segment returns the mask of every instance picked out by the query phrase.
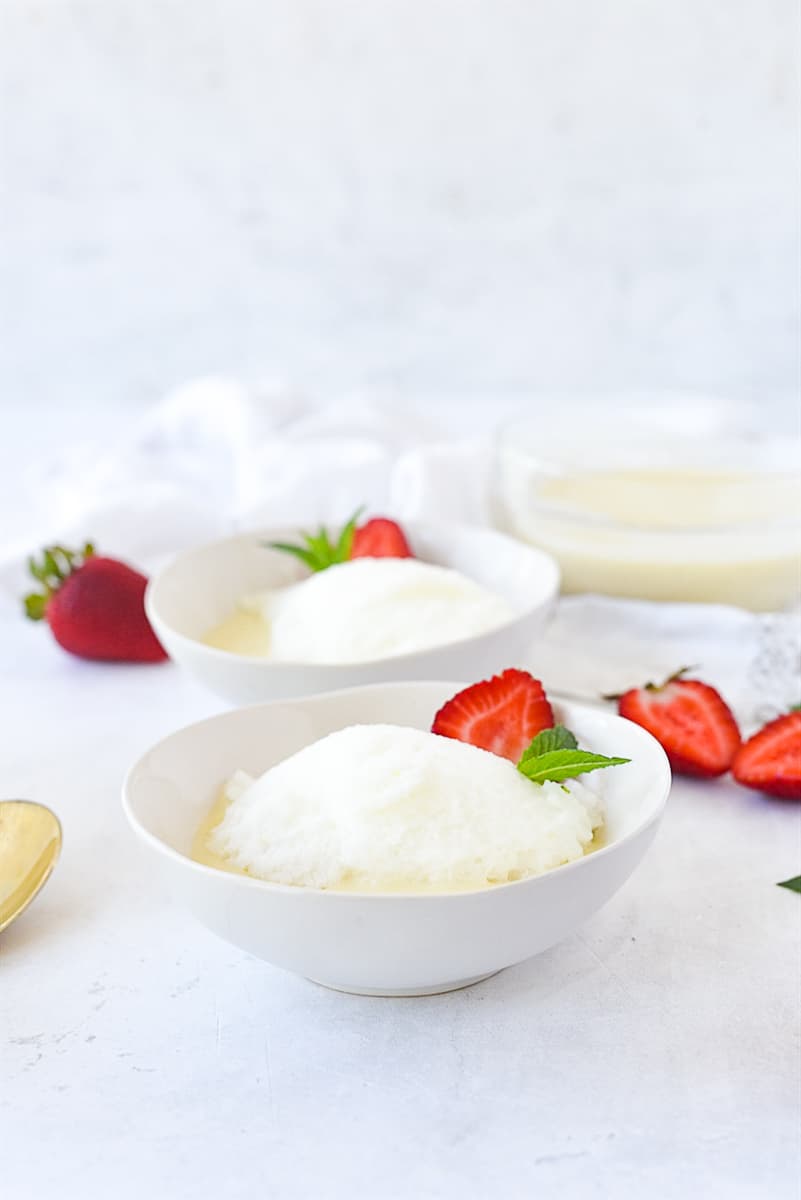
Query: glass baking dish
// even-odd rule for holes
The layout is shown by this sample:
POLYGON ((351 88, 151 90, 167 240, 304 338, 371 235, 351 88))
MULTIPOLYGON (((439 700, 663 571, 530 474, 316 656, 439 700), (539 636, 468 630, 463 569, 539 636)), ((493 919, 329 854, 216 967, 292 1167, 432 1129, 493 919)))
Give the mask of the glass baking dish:
POLYGON ((770 415, 758 408, 663 396, 638 403, 598 397, 594 402, 564 399, 531 405, 537 414, 502 425, 496 438, 491 489, 495 520, 500 528, 553 554, 561 565, 565 592, 592 592, 662 601, 720 602, 758 611, 782 610, 801 600, 801 433, 796 409, 789 406, 770 415))

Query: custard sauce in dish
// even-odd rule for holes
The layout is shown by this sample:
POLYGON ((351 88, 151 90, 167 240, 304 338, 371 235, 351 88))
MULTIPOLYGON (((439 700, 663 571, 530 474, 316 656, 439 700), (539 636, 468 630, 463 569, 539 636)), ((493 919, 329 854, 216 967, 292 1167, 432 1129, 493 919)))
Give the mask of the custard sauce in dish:
POLYGON ((581 781, 532 783, 510 761, 466 743, 419 730, 391 725, 354 725, 330 734, 282 761, 255 781, 241 771, 234 775, 196 835, 192 856, 198 861, 279 884, 363 892, 433 892, 478 890, 534 876, 585 855, 603 824, 603 804, 595 788, 581 781))
POLYGON ((507 601, 456 570, 409 558, 362 558, 328 567, 294 584, 242 599, 236 611, 205 635, 204 643, 230 652, 268 658, 276 662, 305 662, 325 664, 366 662, 406 654, 472 637, 503 625, 515 616, 507 601))
POLYGON ((629 394, 617 392, 583 397, 563 395, 537 406, 536 418, 515 419, 499 430, 492 474, 492 506, 498 525, 526 542, 549 551, 561 565, 564 592, 590 592, 651 600, 734 605, 755 611, 778 611, 798 603, 801 596, 801 434, 798 421, 764 399, 752 405, 674 392, 629 394))

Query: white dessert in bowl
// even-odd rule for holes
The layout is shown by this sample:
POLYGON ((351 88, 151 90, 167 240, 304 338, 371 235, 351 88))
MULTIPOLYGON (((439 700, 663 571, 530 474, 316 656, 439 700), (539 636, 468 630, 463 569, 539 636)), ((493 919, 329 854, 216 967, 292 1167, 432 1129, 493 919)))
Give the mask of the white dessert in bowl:
POLYGON ((494 531, 445 523, 411 522, 405 526, 416 560, 404 560, 408 591, 397 579, 398 560, 360 560, 311 576, 301 564, 267 544, 296 536, 297 530, 266 529, 229 538, 183 553, 153 578, 146 594, 147 614, 171 658, 215 692, 236 703, 302 696, 387 680, 487 676, 530 653, 551 612, 559 587, 559 571, 550 556, 494 531), (293 598, 283 629, 279 656, 270 653, 273 630, 262 618, 259 601, 248 611, 242 600, 265 595, 293 598), (361 593, 337 582, 337 573, 347 581, 347 572, 372 576, 361 593), (321 627, 328 611, 336 637, 321 627))
MULTIPOLYGON (((130 772, 123 791, 127 817, 178 901, 218 935, 269 962, 340 989, 375 994, 420 994, 457 988, 538 953, 571 933, 606 901, 629 876, 652 840, 669 790, 670 774, 662 748, 642 728, 613 715, 576 705, 555 706, 554 717, 572 729, 580 743, 599 753, 626 756, 627 766, 599 772, 598 794, 603 806, 603 845, 561 866, 511 882, 479 886, 383 891, 268 882, 237 871, 215 869, 190 857, 199 828, 237 767, 255 778, 316 742, 347 727, 377 723, 428 732, 432 713, 461 686, 453 683, 410 682, 370 686, 288 702, 276 702, 228 712, 175 733, 153 748, 130 772)), ((459 792, 457 772, 452 795, 459 792)), ((325 776, 315 786, 325 790, 325 776)))
POLYGON ((273 661, 347 664, 373 661, 416 652, 477 636, 509 622, 515 615, 508 601, 457 571, 411 558, 363 558, 330 567, 291 585, 242 598, 236 612, 203 638, 207 645, 234 652, 259 653, 273 661), (254 640, 242 643, 243 615, 254 640))
POLYGON ((380 724, 351 726, 321 738, 254 780, 241 770, 226 785, 209 821, 204 821, 192 851, 194 859, 277 883, 363 892, 435 892, 475 890, 530 877, 582 857, 603 824, 603 803, 598 791, 576 778, 568 784, 530 782, 509 760, 463 742, 414 729, 380 724))

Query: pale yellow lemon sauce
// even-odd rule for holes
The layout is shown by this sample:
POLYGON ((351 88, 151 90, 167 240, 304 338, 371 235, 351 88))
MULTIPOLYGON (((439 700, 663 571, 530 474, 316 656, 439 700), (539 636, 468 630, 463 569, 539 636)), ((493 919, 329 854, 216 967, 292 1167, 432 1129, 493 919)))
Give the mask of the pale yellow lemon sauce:
POLYGON ((200 863, 226 872, 249 875, 249 872, 238 867, 228 859, 215 853, 211 848, 209 844, 211 832, 221 823, 230 802, 224 786, 219 792, 214 802, 198 827, 193 840, 190 852, 191 858, 200 863))
POLYGON ((268 657, 270 650, 270 630, 268 624, 260 614, 238 608, 219 624, 205 634, 201 640, 207 645, 239 655, 255 657, 268 657))
POLYGON ((677 470, 667 469, 589 471, 541 480, 537 488, 537 497, 578 514, 591 514, 654 529, 690 529, 769 520, 793 510, 788 508, 801 498, 801 484, 784 476, 775 477, 741 472, 677 470))
POLYGON ((779 609, 794 601, 801 592, 801 534, 791 526, 801 510, 801 478, 742 473, 660 469, 580 472, 551 479, 532 474, 530 464, 510 460, 503 488, 507 523, 515 534, 551 552, 559 560, 566 592, 598 592, 649 599, 731 603, 756 610, 779 609))
MULTIPOLYGON (((227 858, 216 853, 210 846, 210 835, 221 822, 230 802, 223 787, 213 804, 199 825, 192 843, 190 854, 191 858, 201 864, 231 873, 249 876, 250 872, 235 865, 227 858)), ((452 885, 420 885, 410 888, 407 882, 400 876, 395 880, 384 880, 380 889, 376 889, 360 878, 347 878, 325 890, 340 892, 412 892, 416 894, 441 894, 453 892, 477 890, 474 885, 463 888, 452 885)), ((586 849, 585 854, 591 853, 605 844, 605 827, 601 826, 596 830, 592 841, 586 849)), ((496 886, 488 882, 487 888, 496 886)))

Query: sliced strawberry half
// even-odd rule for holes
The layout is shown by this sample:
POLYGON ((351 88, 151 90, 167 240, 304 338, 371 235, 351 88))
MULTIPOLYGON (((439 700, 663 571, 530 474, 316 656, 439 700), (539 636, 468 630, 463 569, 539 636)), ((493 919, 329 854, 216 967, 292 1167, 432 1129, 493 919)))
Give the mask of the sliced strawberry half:
POLYGON ((710 778, 722 775, 729 769, 741 742, 740 732, 733 714, 719 693, 711 686, 698 680, 683 678, 684 671, 680 671, 661 685, 650 684, 631 689, 618 698, 618 710, 620 715, 642 726, 660 742, 675 772, 693 776, 710 778))
POLYGON ((732 770, 735 779, 742 785, 779 798, 801 800, 801 712, 793 711, 768 723, 741 746, 735 757, 732 770))
POLYGON ((473 685, 458 693, 443 705, 434 718, 431 732, 466 742, 517 763, 536 735, 543 730, 554 726, 554 715, 541 683, 526 671, 510 668, 499 675, 473 685))
POLYGON ((350 558, 381 557, 407 558, 413 555, 403 530, 395 521, 382 517, 374 517, 355 529, 350 550, 350 558))

